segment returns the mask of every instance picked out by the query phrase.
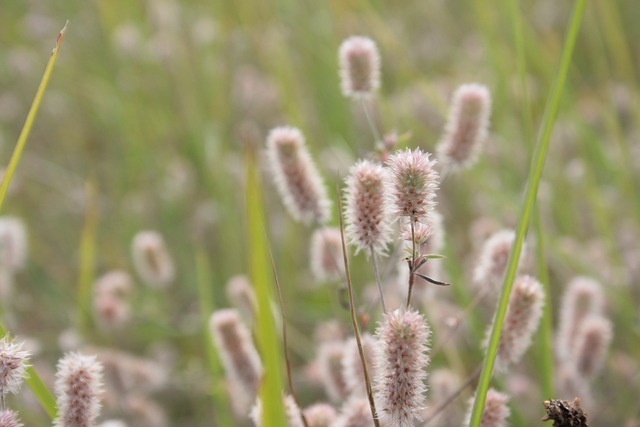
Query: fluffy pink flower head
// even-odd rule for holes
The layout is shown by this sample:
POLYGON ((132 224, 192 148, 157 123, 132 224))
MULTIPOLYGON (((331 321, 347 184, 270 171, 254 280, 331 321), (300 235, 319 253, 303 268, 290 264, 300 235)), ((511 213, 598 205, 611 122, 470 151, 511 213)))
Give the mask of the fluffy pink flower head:
POLYGON ((435 207, 436 203, 435 199, 438 186, 438 173, 434 170, 435 160, 430 160, 430 154, 417 149, 413 150, 408 149, 397 152, 389 157, 387 164, 390 168, 391 176, 390 193, 392 208, 394 214, 401 217, 407 217, 414 222, 428 222, 428 216, 435 207))
MULTIPOLYGON (((489 389, 486 396, 485 404, 480 423, 480 427, 507 427, 506 418, 510 415, 510 411, 507 405, 509 398, 506 394, 497 391, 493 389, 489 389)), ((475 399, 471 398, 465 425, 468 426, 470 421, 471 413, 475 399)))
POLYGON ((5 410, 0 412, 0 427, 23 427, 23 424, 19 420, 19 418, 16 412, 9 410, 5 410))
POLYGON ((14 342, 6 335, 0 342, 0 393, 5 394, 10 393, 14 394, 18 392, 23 381, 26 375, 30 353, 22 349, 24 342, 14 342))
POLYGON ((426 387, 424 383, 429 359, 427 354, 430 332, 427 324, 423 317, 415 310, 398 309, 394 311, 386 313, 376 332, 378 343, 376 358, 376 373, 373 384, 377 414, 382 423, 399 427, 408 427, 414 425, 414 420, 419 418, 420 413, 425 405, 425 397, 426 387))
POLYGON ((570 281, 561 301, 558 328, 556 339, 556 353, 560 361, 565 362, 571 360, 576 341, 576 338, 583 322, 588 316, 599 315, 603 312, 604 306, 604 297, 601 284, 595 280, 588 277, 579 276, 574 278, 570 281))
POLYGON ((329 220, 331 203, 328 198, 322 179, 313 162, 304 141, 303 135, 298 129, 291 127, 278 127, 271 130, 267 139, 267 157, 275 183, 285 206, 295 220, 307 224, 314 222, 322 224, 329 220))
POLYGON ((251 338, 251 334, 242 321, 238 311, 234 309, 222 309, 213 313, 210 319, 210 328, 217 349, 227 376, 229 380, 240 386, 244 393, 249 395, 253 399, 257 393, 262 375, 262 366, 260 358, 251 338))
POLYGON ((610 321, 602 316, 596 315, 592 315, 585 318, 578 329, 574 351, 575 368, 578 374, 585 378, 591 379, 597 375, 601 369, 612 338, 612 325, 610 321))
POLYGON ((340 47, 339 52, 340 74, 342 91, 345 97, 358 98, 368 97, 379 88, 380 82, 380 56, 375 42, 369 38, 360 36, 353 36, 343 41, 340 47))
POLYGON ((518 363, 531 344, 532 337, 538 327, 544 302, 544 294, 542 286, 536 279, 530 276, 520 276, 516 278, 510 298, 498 350, 498 358, 496 365, 504 369, 510 364, 518 363))
MULTIPOLYGON (((508 259, 515 237, 515 233, 513 230, 505 229, 497 232, 487 239, 483 246, 478 262, 474 271, 474 283, 478 286, 491 288, 497 290, 501 283, 506 267, 508 259)), ((520 260, 524 257, 525 249, 523 244, 520 260)))
POLYGON ((454 94, 444 135, 437 148, 439 160, 449 167, 460 168, 470 167, 476 160, 488 132, 491 101, 489 91, 485 86, 478 84, 466 84, 459 87, 454 94))
POLYGON ((342 251, 341 236, 340 229, 333 227, 326 227, 316 230, 312 236, 311 243, 310 259, 312 272, 318 281, 332 281, 339 280, 344 274, 344 265, 342 251))
POLYGON ((87 356, 76 353, 69 353, 58 362, 55 387, 58 407, 58 417, 55 421, 55 427, 91 427, 99 414, 100 408, 99 396, 102 391, 102 366, 94 356, 87 356))
POLYGON ((336 420, 332 427, 370 427, 374 425, 370 407, 368 400, 361 398, 353 398, 355 399, 350 399, 343 405, 340 416, 336 420))
POLYGON ((346 387, 345 380, 343 376, 342 363, 345 351, 344 343, 340 341, 323 342, 319 347, 318 362, 318 367, 321 380, 327 394, 332 401, 338 402, 346 397, 346 387))
POLYGON ((96 280, 94 287, 94 314, 101 325, 106 328, 117 328, 122 326, 129 320, 131 311, 128 300, 132 287, 132 281, 130 275, 124 271, 118 270, 114 270, 105 274, 96 280))
POLYGON ((155 231, 141 231, 134 236, 132 243, 132 256, 135 269, 139 276, 147 283, 153 286, 161 287, 165 287, 171 283, 175 277, 175 269, 173 261, 161 234, 155 231))
POLYGON ((226 295, 231 304, 240 311, 247 324, 251 325, 255 318, 257 303, 254 289, 248 277, 244 275, 237 275, 232 277, 227 281, 226 288, 226 295))
POLYGON ((10 271, 14 271, 19 269, 24 265, 27 255, 27 238, 26 227, 21 219, 14 217, 0 217, 0 265, 10 271))
POLYGON ((324 403, 316 403, 306 408, 303 412, 307 422, 308 427, 331 427, 337 415, 335 409, 331 405, 324 403))
POLYGON ((345 230, 349 243, 355 246, 357 251, 370 249, 379 254, 383 253, 391 237, 391 219, 389 206, 387 202, 387 171, 382 165, 366 160, 359 160, 350 170, 346 179, 345 204, 345 230))

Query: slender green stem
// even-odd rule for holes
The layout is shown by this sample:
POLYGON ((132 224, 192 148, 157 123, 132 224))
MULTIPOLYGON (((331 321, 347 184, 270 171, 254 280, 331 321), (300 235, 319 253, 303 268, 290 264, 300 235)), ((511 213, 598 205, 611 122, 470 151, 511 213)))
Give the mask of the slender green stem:
MULTIPOLYGON (((553 352, 551 340, 552 330, 551 307, 548 276, 545 259, 544 246, 544 231, 541 224, 539 203, 534 208, 533 219, 537 245, 536 258, 538 278, 546 289, 544 295, 545 301, 541 326, 538 331, 538 359, 540 367, 539 371, 541 375, 543 393, 547 398, 553 396, 553 379, 554 375, 553 352)), ((509 0, 510 17, 513 25, 513 30, 516 49, 516 58, 521 96, 521 106, 523 134, 527 146, 533 148, 533 120, 526 79, 527 62, 526 58, 525 39, 523 32, 522 17, 519 7, 519 0, 509 0)))
POLYGON ((351 318, 357 345, 365 379, 366 390, 375 427, 380 427, 374 400, 372 388, 361 339, 355 308, 351 278, 345 240, 342 208, 340 191, 338 186, 338 199, 339 221, 341 236, 341 241, 348 291, 351 318))
POLYGON ((412 257, 410 269, 408 294, 406 307, 409 308, 411 300, 413 285, 414 285, 415 277, 414 272, 415 274, 416 255, 415 232, 415 228, 414 221, 413 217, 410 217, 410 221, 412 242, 412 257))
POLYGON ((551 133, 560 107, 560 103, 574 48, 587 0, 577 0, 574 6, 562 55, 560 64, 553 87, 548 98, 543 119, 529 173, 524 202, 519 213, 516 237, 510 253, 501 293, 485 357, 471 416, 470 427, 479 427, 486 397, 489 386, 506 313, 510 294, 522 248, 525 235, 528 228, 539 185, 550 140, 551 133))
MULTIPOLYGON (((5 174, 0 185, 0 210, 2 207, 11 181, 16 170, 29 135, 50 77, 63 40, 67 25, 66 23, 57 38, 56 44, 51 54, 35 96, 22 129, 15 147, 5 174)), ((40 378, 32 367, 27 367, 27 376, 25 381, 34 394, 49 417, 54 419, 57 413, 55 397, 40 378)), ((4 336, 8 332, 0 322, 0 336, 4 336)))
POLYGON ((370 113, 369 108, 367 102, 367 100, 363 98, 361 101, 361 104, 365 114, 368 124, 373 135, 376 143, 381 142, 382 142, 382 139, 374 122, 370 113))
POLYGON ((16 170, 29 135, 41 103, 42 99, 50 78, 56 59, 59 53, 61 44, 63 40, 67 25, 66 23, 58 36, 56 43, 46 67, 42 78, 22 129, 12 155, 4 176, 0 185, 0 209, 1 209, 11 181, 16 170))
POLYGON ((200 247, 196 251, 195 262, 198 293, 198 300, 202 326, 202 335, 206 351, 208 366, 211 376, 211 392, 214 416, 218 424, 222 426, 231 425, 233 421, 229 411, 229 404, 226 389, 224 382, 223 370, 217 356, 211 334, 209 328, 209 317, 212 313, 214 309, 214 301, 211 289, 213 283, 211 277, 211 268, 204 252, 200 247))
POLYGON ((255 151, 248 149, 246 159, 246 200, 248 241, 250 269, 250 276, 255 288, 256 296, 258 302, 256 323, 257 327, 257 339, 265 371, 262 380, 259 393, 262 404, 262 426, 283 426, 287 424, 282 400, 282 385, 281 360, 279 346, 275 345, 278 341, 274 320, 271 309, 271 299, 270 274, 268 262, 267 243, 265 237, 263 196, 255 151))
MULTIPOLYGON (((265 235, 265 240, 267 243, 268 251, 275 285, 281 314, 283 345, 283 353, 284 351, 286 369, 289 391, 297 406, 301 408, 300 402, 299 400, 293 384, 293 377, 291 369, 291 362, 288 349, 288 339, 286 323, 286 318, 283 299, 272 251, 269 241, 268 236, 265 235)), ((308 427, 308 423, 305 415, 301 412, 301 416, 304 426, 304 427, 308 427)))

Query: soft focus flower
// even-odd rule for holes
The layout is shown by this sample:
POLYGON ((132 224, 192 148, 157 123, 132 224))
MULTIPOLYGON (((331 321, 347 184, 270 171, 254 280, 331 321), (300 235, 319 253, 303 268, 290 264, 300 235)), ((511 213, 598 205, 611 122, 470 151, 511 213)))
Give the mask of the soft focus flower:
POLYGON ((322 179, 313 162, 304 141, 303 135, 298 129, 291 127, 278 127, 271 130, 267 139, 267 157, 274 181, 286 208, 294 219, 305 224, 315 223, 322 224, 329 220, 331 203, 328 198, 322 179))
POLYGON ((340 74, 342 91, 345 97, 359 98, 371 96, 373 92, 379 88, 380 82, 380 56, 375 42, 369 38, 358 36, 352 36, 344 41, 340 47, 339 52, 340 74))
POLYGON ((478 84, 464 84, 457 89, 453 97, 444 134, 437 148, 438 159, 447 166, 460 169, 471 166, 476 161, 482 145, 487 136, 489 124, 490 108, 491 101, 489 91, 485 86, 478 84))

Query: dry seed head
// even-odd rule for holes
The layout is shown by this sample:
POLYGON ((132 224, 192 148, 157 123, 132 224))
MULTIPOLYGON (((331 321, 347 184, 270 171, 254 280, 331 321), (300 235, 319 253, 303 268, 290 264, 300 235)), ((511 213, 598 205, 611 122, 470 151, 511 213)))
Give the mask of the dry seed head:
MULTIPOLYGON (((506 418, 510 415, 510 411, 507 405, 509 398, 506 394, 497 391, 493 389, 489 389, 487 393, 484 407, 480 423, 480 427, 506 427, 507 425, 506 418)), ((469 402, 469 409, 467 413, 465 425, 469 426, 471 414, 475 399, 473 397, 469 402)))
POLYGON ((16 394, 19 390, 26 375, 26 368, 29 366, 28 361, 30 355, 28 351, 23 350, 24 342, 16 342, 5 336, 0 342, 0 392, 3 396, 8 393, 16 394))
MULTIPOLYGON (((359 351, 355 337, 347 341, 342 362, 343 364, 342 369, 347 391, 350 396, 366 397, 366 387, 365 378, 359 351)), ((365 358, 369 378, 375 377, 375 365, 374 361, 377 344, 376 338, 365 332, 361 337, 361 343, 365 358)))
POLYGON ((263 371, 260 358, 251 338, 251 334, 242 321, 238 311, 234 309, 222 309, 213 313, 210 319, 210 329, 226 374, 230 381, 239 384, 244 392, 253 398, 257 393, 263 371))
POLYGON ((327 403, 316 403, 306 408, 303 412, 307 423, 307 427, 331 427, 337 415, 335 409, 327 403))
POLYGON ((398 309, 385 314, 376 331, 376 337, 379 343, 377 347, 376 362, 376 375, 374 379, 375 400, 378 417, 384 423, 399 427, 413 426, 414 420, 419 418, 420 412, 425 405, 425 397, 426 387, 424 383, 429 359, 427 355, 430 332, 427 324, 423 317, 415 310, 398 309))
POLYGON ((350 168, 349 174, 346 179, 345 204, 345 232, 350 244, 354 245, 357 251, 364 250, 368 253, 370 249, 379 254, 384 253, 385 249, 391 238, 391 219, 387 193, 387 182, 388 178, 386 169, 382 165, 366 160, 360 160, 350 168))
POLYGON ((471 166, 476 161, 482 145, 488 134, 491 101, 489 91, 485 86, 478 84, 464 84, 457 89, 453 97, 444 134, 437 148, 438 159, 449 167, 459 169, 471 166))
POLYGON ((591 315, 599 315, 603 312, 604 306, 604 299, 602 287, 596 280, 586 277, 578 276, 570 281, 563 296, 559 316, 559 321, 556 339, 556 354, 560 361, 565 362, 570 360, 575 344, 577 333, 581 326, 584 319, 591 315))
POLYGON ((139 276, 147 283, 153 286, 160 287, 165 287, 173 281, 175 277, 175 270, 173 261, 161 234, 155 231, 140 231, 134 237, 132 243, 132 256, 135 269, 139 276))
MULTIPOLYGON (((496 290, 500 285, 505 271, 509 256, 515 237, 515 233, 513 230, 503 229, 493 234, 484 244, 477 264, 474 271, 474 283, 483 288, 488 288, 496 290)), ((520 257, 520 262, 525 255, 525 246, 523 245, 520 257)))
POLYGON ((0 217, 0 266, 12 272, 22 268, 25 262, 27 254, 27 238, 26 227, 21 219, 14 217, 0 217))
POLYGON ((87 356, 76 353, 69 353, 58 362, 55 387, 58 409, 58 417, 53 424, 57 427, 91 427, 99 414, 100 408, 99 396, 102 391, 102 366, 94 356, 87 356))
POLYGON ((344 96, 356 99, 369 97, 380 87, 380 57, 376 43, 369 38, 360 36, 353 36, 343 41, 339 49, 340 74, 342 91, 344 96))
POLYGON ((596 315, 592 315, 582 320, 577 333, 574 350, 574 361, 577 374, 586 378, 592 378, 596 376, 602 368, 606 354, 612 339, 612 325, 610 321, 602 316, 596 315))
POLYGON ((401 217, 407 217, 414 222, 428 222, 428 216, 435 207, 436 203, 435 199, 438 186, 438 173, 434 170, 435 160, 430 160, 430 154, 417 149, 413 150, 405 149, 390 156, 387 162, 391 173, 390 185, 391 209, 394 214, 401 217))
POLYGON ((312 160, 304 141, 303 135, 298 129, 291 127, 278 127, 271 130, 267 138, 267 156, 273 178, 285 206, 294 219, 308 225, 314 222, 322 224, 329 220, 331 204, 321 177, 312 160))
POLYGON ((335 281, 344 276, 344 267, 340 229, 333 227, 324 227, 315 231, 312 237, 310 253, 311 267, 312 272, 317 280, 321 282, 328 281, 335 281))
POLYGON ((322 343, 319 348, 318 361, 318 367, 320 378, 329 398, 333 401, 338 402, 342 400, 346 397, 346 385, 343 373, 342 366, 345 349, 344 343, 336 341, 322 343))
POLYGON ((9 410, 4 410, 0 412, 0 427, 23 427, 23 424, 19 420, 19 418, 16 412, 9 410))
POLYGON ((373 424, 373 418, 368 400, 361 398, 354 399, 351 399, 346 402, 343 407, 340 415, 336 420, 332 427, 371 427, 373 424))
POLYGON ((505 370, 508 365, 518 363, 531 344, 532 337, 538 327, 544 302, 544 292, 541 284, 534 278, 530 276, 520 276, 516 278, 510 298, 498 349, 498 359, 496 365, 505 370))

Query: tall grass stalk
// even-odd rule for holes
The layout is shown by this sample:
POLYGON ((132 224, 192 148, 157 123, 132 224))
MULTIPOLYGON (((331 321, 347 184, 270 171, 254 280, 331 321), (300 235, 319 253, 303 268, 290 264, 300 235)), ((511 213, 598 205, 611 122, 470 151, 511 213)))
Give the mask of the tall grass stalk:
POLYGON ((250 276, 255 289, 258 306, 256 322, 258 345, 265 371, 259 394, 262 405, 262 426, 283 426, 287 425, 282 399, 282 385, 281 360, 276 330, 270 304, 271 299, 269 258, 264 223, 264 211, 258 164, 256 158, 256 153, 248 148, 246 155, 246 196, 248 249, 250 268, 250 276))
POLYGON ((1 209, 8 190, 9 186, 22 155, 26 142, 31 130, 49 80, 63 40, 67 25, 65 25, 58 35, 55 46, 50 57, 35 96, 20 134, 4 176, 0 185, 0 209, 1 209))
MULTIPOLYGON (((68 23, 66 23, 57 38, 55 47, 52 52, 37 90, 33 101, 13 152, 4 176, 0 185, 0 211, 2 207, 11 181, 16 170, 39 108, 61 46, 68 23)), ((34 394, 49 417, 54 420, 57 415, 56 401, 53 395, 32 367, 27 367, 27 377, 25 381, 34 394)), ((0 322, 0 336, 4 336, 8 333, 0 322)))
MULTIPOLYGON (((552 328, 550 290, 544 247, 544 231, 541 223, 539 203, 534 205, 533 221, 536 240, 536 259, 537 275, 544 289, 544 303, 541 324, 537 334, 537 345, 539 368, 541 378, 543 395, 549 399, 554 395, 553 384, 554 373, 552 343, 552 328)), ((521 97, 520 95, 523 135, 527 146, 533 147, 533 120, 527 84, 527 63, 522 15, 519 6, 519 0, 509 0, 509 11, 513 29, 516 52, 516 61, 521 97)))
POLYGON ((479 427, 495 361, 510 294, 522 249, 523 243, 533 210, 553 127, 559 111, 563 91, 577 37, 586 5, 586 0, 577 0, 574 6, 561 56, 561 60, 554 83, 546 103, 544 114, 529 172, 524 200, 519 215, 516 236, 509 258, 503 282, 499 301, 479 382, 470 420, 470 427, 479 427))
POLYGON ((354 299, 347 252, 345 240, 343 219, 342 202, 342 195, 338 187, 338 210, 342 249, 346 275, 349 301, 349 306, 352 323, 361 361, 362 365, 368 399, 375 427, 380 427, 375 404, 370 377, 368 371, 356 315, 354 299))
POLYGON ((223 369, 217 356, 209 326, 209 317, 214 310, 215 305, 211 288, 213 284, 210 264, 203 250, 198 248, 195 255, 196 279, 198 291, 198 300, 200 313, 201 317, 203 338, 206 351, 208 366, 211 376, 211 392, 214 416, 219 426, 225 426, 234 424, 229 410, 230 406, 227 395, 225 386, 223 369))
POLYGON ((85 189, 85 221, 81 236, 79 260, 79 268, 76 310, 77 331, 82 335, 88 334, 92 318, 92 286, 95 278, 96 238, 98 215, 96 196, 96 190, 94 186, 91 182, 87 182, 85 189))

